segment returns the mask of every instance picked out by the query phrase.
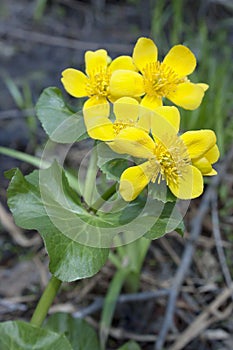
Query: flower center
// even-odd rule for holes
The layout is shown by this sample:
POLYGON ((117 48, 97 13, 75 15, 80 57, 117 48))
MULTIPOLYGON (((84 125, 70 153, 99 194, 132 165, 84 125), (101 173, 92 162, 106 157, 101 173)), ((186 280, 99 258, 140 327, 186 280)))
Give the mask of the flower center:
POLYGON ((120 131, 128 127, 134 127, 136 123, 132 120, 128 119, 129 120, 117 120, 113 123, 113 127, 115 135, 116 136, 118 135, 120 131))
POLYGON ((168 141, 166 147, 162 142, 158 141, 156 142, 154 152, 155 158, 149 160, 151 165, 156 169, 153 177, 151 181, 155 182, 158 177, 158 184, 163 180, 165 180, 168 186, 172 185, 178 185, 180 176, 182 177, 185 171, 185 167, 190 164, 190 160, 188 155, 187 150, 183 142, 177 137, 172 137, 167 139, 168 141), (157 170, 159 166, 159 171, 157 170))
POLYGON ((106 67, 99 67, 98 69, 94 70, 89 74, 89 78, 87 83, 86 86, 87 93, 89 97, 94 96, 104 97, 108 97, 109 93, 109 85, 110 75, 106 67))
POLYGON ((152 62, 147 64, 143 70, 144 83, 146 95, 147 94, 150 96, 157 96, 162 97, 166 96, 170 93, 176 91, 177 85, 185 81, 185 78, 179 78, 177 74, 167 65, 158 61, 156 62, 152 62))

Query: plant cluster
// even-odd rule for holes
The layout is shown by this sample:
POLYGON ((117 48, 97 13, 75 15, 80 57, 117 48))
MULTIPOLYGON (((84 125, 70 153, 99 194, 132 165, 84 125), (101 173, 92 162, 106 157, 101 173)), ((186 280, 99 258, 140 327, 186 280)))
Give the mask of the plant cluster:
MULTIPOLYGON (((208 85, 202 82, 194 84, 187 78, 196 68, 196 57, 185 45, 173 46, 161 63, 158 59, 157 47, 152 40, 144 37, 137 40, 132 56, 120 56, 112 60, 105 49, 85 52, 86 73, 70 68, 62 71, 62 82, 66 91, 75 98, 87 97, 81 111, 72 111, 64 100, 61 91, 54 87, 45 89, 36 106, 38 118, 49 137, 40 161, 40 168, 25 176, 17 169, 9 170, 6 175, 10 180, 8 192, 8 203, 17 224, 26 229, 35 229, 41 234, 50 259, 50 270, 52 277, 34 312, 30 324, 21 321, 5 322, 0 325, 0 349, 23 349, 31 345, 34 349, 100 349, 105 347, 117 297, 127 278, 131 292, 137 290, 141 267, 151 240, 156 239, 171 231, 183 232, 183 214, 179 210, 179 200, 190 200, 203 194, 203 176, 217 175, 213 165, 219 159, 219 152, 214 131, 208 129, 180 132, 180 113, 177 107, 163 104, 168 100, 186 110, 194 110, 200 106, 208 85), (98 272, 109 257, 118 270, 110 286, 103 310, 99 342, 93 330, 84 322, 69 319, 62 314, 47 321, 46 329, 42 326, 50 306, 62 282, 69 282, 92 276, 98 272), (88 155, 89 165, 84 179, 80 174, 81 164, 78 177, 62 167, 65 159, 50 156, 55 143, 67 144, 68 151, 73 144, 88 138, 93 139, 94 144, 88 155), (71 330, 76 327, 76 336, 71 330)), ((136 343, 130 342, 120 349, 140 349, 136 343)))

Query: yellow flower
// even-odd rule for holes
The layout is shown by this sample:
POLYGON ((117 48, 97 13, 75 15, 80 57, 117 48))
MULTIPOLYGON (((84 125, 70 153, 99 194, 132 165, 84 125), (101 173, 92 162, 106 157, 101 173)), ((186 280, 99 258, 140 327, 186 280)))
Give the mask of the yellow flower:
POLYGON ((78 98, 83 97, 89 97, 88 104, 89 106, 93 104, 94 105, 100 103, 106 103, 108 99, 110 100, 114 100, 114 96, 111 95, 109 89, 109 83, 111 75, 115 70, 122 69, 130 70, 135 71, 136 69, 135 65, 134 65, 130 56, 121 56, 115 59, 108 65, 109 62, 107 52, 106 50, 101 49, 96 51, 87 51, 85 54, 85 58, 86 76, 82 71, 71 68, 65 69, 62 73, 62 82, 66 91, 71 95, 78 98))
POLYGON ((125 201, 133 201, 147 185, 150 181, 153 183, 159 183, 164 179, 167 185, 176 197, 182 199, 190 199, 195 198, 201 195, 203 191, 203 175, 215 175, 216 171, 212 168, 212 164, 218 160, 219 154, 218 148, 216 144, 216 137, 214 132, 210 130, 203 130, 186 132, 182 136, 178 136, 179 120, 174 123, 177 114, 177 110, 174 106, 169 112, 169 118, 165 115, 156 114, 151 120, 151 131, 153 138, 145 131, 141 129, 133 127, 122 130, 110 144, 112 149, 118 153, 125 153, 135 157, 147 159, 144 163, 126 169, 121 175, 119 191, 125 201), (172 123, 169 121, 174 113, 174 118, 172 123))
POLYGON ((186 146, 188 150, 189 155, 193 165, 199 169, 203 175, 208 176, 216 175, 217 174, 216 170, 212 168, 212 164, 214 164, 218 159, 220 154, 218 148, 216 144, 216 137, 213 131, 209 130, 199 130, 197 131, 190 131, 186 132, 182 135, 180 137, 186 146), (202 152, 200 151, 202 148, 202 152))
MULTIPOLYGON (((86 107, 83 111, 84 119, 88 134, 91 138, 103 141, 113 141, 120 132, 126 128, 131 127, 139 128, 147 132, 149 132, 151 125, 151 119, 155 116, 154 112, 139 105, 138 101, 136 99, 129 97, 122 97, 113 104, 113 113, 115 118, 112 122, 110 118, 110 108, 109 104, 99 104, 89 107, 87 102, 86 107)), ((156 108, 156 113, 161 115, 175 127, 179 126, 180 119, 179 110, 175 107, 164 106, 156 108)))
POLYGON ((88 134, 91 138, 103 141, 111 141, 124 129, 128 127, 138 127, 143 129, 149 131, 150 127, 148 117, 148 113, 140 116, 140 106, 137 100, 133 98, 129 97, 122 97, 116 101, 113 105, 113 113, 115 118, 113 122, 110 118, 110 108, 109 104, 96 105, 89 108, 87 104, 86 108, 83 111, 84 119, 88 134))
POLYGON ((204 95, 204 92, 208 89, 208 85, 203 83, 196 84, 192 83, 188 80, 187 76, 193 72, 196 66, 196 59, 192 52, 186 47, 182 45, 177 45, 172 48, 165 57, 162 63, 157 60, 158 52, 156 45, 151 39, 145 38, 139 38, 134 48, 132 57, 135 65, 141 73, 130 71, 123 69, 116 70, 112 75, 110 82, 110 92, 118 97, 125 96, 138 97, 143 96, 141 103, 144 106, 153 109, 162 105, 162 98, 166 97, 177 105, 190 110, 196 109, 200 104, 204 95))

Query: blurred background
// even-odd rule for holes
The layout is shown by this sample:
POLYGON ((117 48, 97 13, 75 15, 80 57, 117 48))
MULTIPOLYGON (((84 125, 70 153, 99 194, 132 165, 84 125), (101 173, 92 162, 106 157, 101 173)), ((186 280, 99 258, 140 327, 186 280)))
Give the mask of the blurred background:
MULTIPOLYGON (((182 111, 182 130, 208 128, 216 130, 221 156, 220 166, 225 168, 216 191, 216 204, 218 211, 218 227, 221 235, 218 241, 214 235, 213 212, 207 213, 203 225, 188 282, 183 288, 183 296, 179 300, 180 313, 176 319, 176 326, 179 332, 185 330, 208 303, 212 301, 230 283, 233 270, 232 254, 233 242, 233 192, 232 159, 231 155, 233 144, 233 89, 232 84, 233 74, 233 2, 229 0, 163 0, 136 0, 120 1, 94 0, 90 1, 68 0, 0 0, 0 146, 6 147, 34 155, 39 155, 46 137, 35 115, 34 106, 42 90, 49 86, 56 86, 62 89, 65 98, 70 99, 63 89, 60 80, 62 70, 71 67, 84 70, 84 54, 86 50, 106 49, 112 58, 122 54, 131 54, 137 38, 141 36, 148 36, 154 40, 158 47, 160 61, 174 44, 184 44, 192 50, 197 58, 198 65, 192 76, 193 82, 205 82, 210 86, 200 107, 194 111, 182 111), (219 254, 217 247, 220 243, 224 250, 219 254), (222 271, 227 269, 227 279, 222 271)), ((30 297, 33 292, 40 293, 47 279, 47 258, 43 247, 37 236, 23 232, 15 227, 6 206, 6 189, 8 183, 3 174, 5 170, 18 166, 25 174, 33 169, 30 165, 10 157, 0 154, 0 196, 1 200, 0 215, 0 279, 6 281, 0 287, 0 296, 7 299, 17 296, 29 296, 24 303, 21 299, 22 308, 5 309, 0 305, 0 320, 14 319, 20 317, 27 319, 34 301, 30 297), (30 276, 24 279, 18 276, 30 276)), ((168 286, 180 261, 179 257, 186 247, 186 241, 172 235, 153 243, 143 269, 141 287, 142 291, 168 286)), ((230 313, 226 318, 212 323, 210 329, 206 326, 184 349, 232 349, 233 318, 230 313)), ((137 322, 139 312, 130 320, 131 307, 121 308, 115 318, 115 327, 128 327, 131 332, 159 334, 159 326, 152 314, 145 321, 137 322)), ((89 286, 86 299, 79 301, 82 307, 91 295, 104 295, 114 270, 111 264, 104 267, 98 278, 99 287, 89 286)), ((60 303, 65 303, 72 308, 74 293, 72 288, 82 288, 75 285, 62 293, 60 303)), ((202 199, 193 201, 187 217, 187 235, 189 230, 189 222, 197 213, 202 199)), ((167 302, 163 298, 157 306, 159 320, 163 318, 167 302)), ((123 340, 119 337, 113 335, 108 349, 115 349, 123 340)), ((142 342, 142 349, 153 349, 153 341, 146 341, 142 342)), ((78 106, 78 102, 73 99, 72 103, 78 106)), ((87 286, 85 281, 80 284, 87 286)))

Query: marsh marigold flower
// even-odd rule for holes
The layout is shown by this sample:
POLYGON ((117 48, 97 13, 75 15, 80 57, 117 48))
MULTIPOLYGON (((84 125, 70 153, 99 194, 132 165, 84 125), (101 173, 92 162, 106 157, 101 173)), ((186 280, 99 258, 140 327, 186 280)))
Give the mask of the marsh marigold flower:
POLYGON ((212 168, 212 164, 218 160, 219 154, 218 148, 216 144, 216 137, 214 132, 210 130, 189 131, 180 136, 176 135, 179 129, 179 118, 177 118, 177 110, 174 106, 169 112, 166 118, 166 113, 163 115, 155 113, 151 121, 151 133, 153 138, 145 131, 141 129, 133 127, 129 127, 122 130, 111 143, 111 147, 115 152, 123 154, 125 153, 137 158, 144 158, 146 161, 141 164, 126 169, 122 174, 120 180, 120 186, 119 191, 125 201, 133 201, 150 182, 159 184, 163 179, 171 191, 177 198, 184 199, 190 199, 195 198, 201 195, 203 191, 203 175, 211 176, 216 174, 216 171, 212 168), (174 113, 174 118, 171 117, 174 113))
POLYGON ((139 38, 134 48, 132 58, 135 65, 141 73, 121 69, 114 72, 110 80, 110 92, 116 96, 142 97, 141 104, 153 110, 155 108, 162 105, 162 100, 164 96, 177 105, 190 110, 196 109, 200 104, 204 95, 205 89, 206 91, 209 85, 202 83, 196 84, 192 83, 188 80, 187 76, 193 72, 196 66, 196 59, 193 53, 186 47, 182 45, 173 46, 162 62, 157 61, 158 51, 156 45, 151 39, 145 38, 139 38))
MULTIPOLYGON (((113 111, 114 119, 112 121, 110 118, 110 106, 105 104, 101 105, 96 105, 89 108, 85 108, 83 112, 85 124, 89 135, 91 138, 103 141, 110 141, 114 140, 117 135, 124 129, 128 127, 137 127, 149 132, 150 127, 148 118, 149 114, 148 113, 144 114, 140 113, 140 106, 137 100, 133 98, 129 97, 122 97, 116 101, 113 105, 113 111)), ((171 107, 162 107, 165 108, 173 108, 171 107)))
MULTIPOLYGON (((85 108, 83 112, 85 124, 89 135, 91 138, 103 141, 113 141, 119 133, 121 133, 125 128, 132 127, 139 128, 149 133, 151 123, 151 119, 154 115, 154 112, 141 106, 136 99, 129 97, 122 97, 113 104, 113 114, 110 113, 110 106, 105 104, 92 106, 89 108, 85 108)), ((162 116, 173 125, 177 125, 180 120, 180 115, 178 110, 176 107, 162 106, 155 109, 156 113, 162 116)))
POLYGON ((101 49, 94 51, 87 51, 85 54, 85 61, 86 75, 82 71, 71 68, 65 69, 62 73, 62 82, 66 91, 71 95, 78 98, 85 97, 89 97, 89 100, 84 103, 84 107, 99 104, 107 103, 107 100, 114 100, 114 96, 110 93, 109 88, 109 84, 110 78, 112 74, 115 70, 122 69, 130 70, 135 71, 136 69, 135 65, 134 65, 130 56, 121 56, 115 59, 109 64, 109 59, 107 53, 107 51, 103 49, 101 49))

